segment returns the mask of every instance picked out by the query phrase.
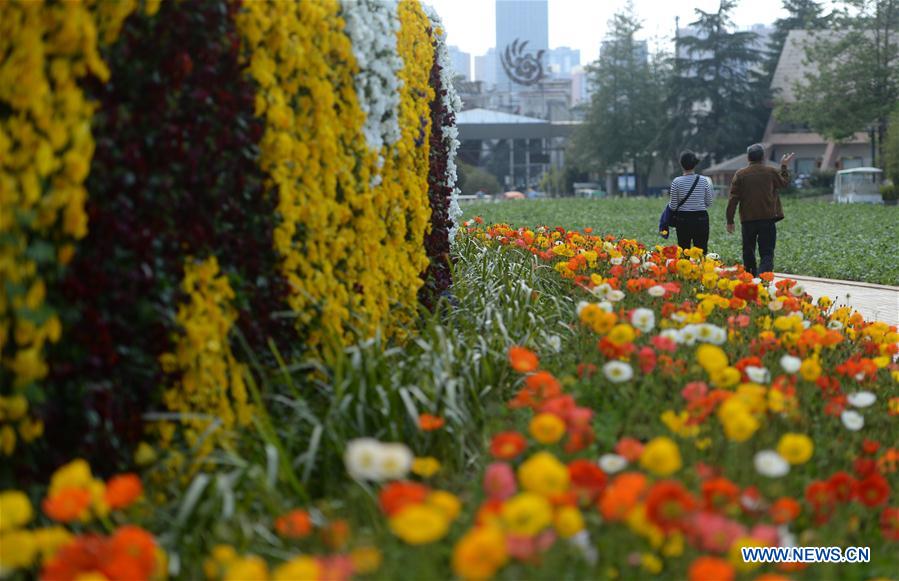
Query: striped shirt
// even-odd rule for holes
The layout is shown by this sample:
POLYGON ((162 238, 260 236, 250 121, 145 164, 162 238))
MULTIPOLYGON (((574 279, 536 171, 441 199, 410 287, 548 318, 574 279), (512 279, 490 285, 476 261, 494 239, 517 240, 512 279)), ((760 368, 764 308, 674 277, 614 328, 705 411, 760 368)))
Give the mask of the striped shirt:
MULTIPOLYGON (((689 199, 680 207, 678 211, 703 211, 708 209, 712 203, 713 193, 713 186, 711 181, 708 177, 700 176, 697 184, 689 199)), ((696 174, 677 176, 672 182, 669 190, 670 194, 669 206, 673 211, 677 206, 687 195, 696 178, 696 174)))

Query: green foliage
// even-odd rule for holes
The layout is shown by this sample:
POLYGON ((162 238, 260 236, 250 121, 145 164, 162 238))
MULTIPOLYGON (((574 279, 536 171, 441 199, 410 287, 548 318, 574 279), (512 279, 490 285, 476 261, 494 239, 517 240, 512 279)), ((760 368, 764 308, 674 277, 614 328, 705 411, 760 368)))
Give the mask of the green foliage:
POLYGON ((459 161, 458 166, 459 186, 462 193, 466 195, 475 195, 479 189, 488 194, 494 194, 501 193, 501 186, 497 178, 492 174, 478 167, 459 161))
POLYGON ((787 36, 790 30, 817 30, 826 29, 830 23, 833 15, 826 15, 821 2, 814 0, 782 0, 783 9, 787 11, 787 16, 776 20, 774 24, 774 30, 769 37, 768 48, 768 54, 765 60, 765 70, 769 83, 775 71, 787 36))
MULTIPOLYGON (((783 198, 786 219, 779 223, 775 265, 776 271, 781 272, 894 285, 899 285, 899 263, 895 259, 895 242, 899 235, 899 208, 857 204, 841 205, 783 198)), ((637 239, 649 245, 670 244, 657 236, 658 218, 664 204, 663 200, 641 199, 611 199, 598 201, 577 199, 567 199, 468 206, 468 216, 482 216, 486 222, 509 222, 517 225, 564 224, 569 228, 593 227, 595 232, 637 239)), ((741 262, 741 245, 739 231, 734 235, 726 234, 724 214, 726 200, 718 198, 711 208, 710 252, 718 252, 726 263, 741 262)))
POLYGON ((899 199, 899 186, 895 185, 885 185, 880 188, 883 201, 894 200, 899 199))
POLYGON ((753 70, 761 63, 762 55, 750 45, 758 38, 754 32, 734 31, 730 13, 737 4, 732 0, 721 0, 717 12, 707 12, 697 9, 697 20, 689 24, 696 34, 680 37, 677 51, 686 53, 676 55, 670 98, 672 117, 669 126, 669 139, 674 149, 686 147, 709 154, 714 164, 745 150, 746 144, 760 139, 769 111, 767 107, 768 83, 766 78, 753 70))
POLYGON ((899 103, 897 103, 895 108, 890 117, 889 126, 884 145, 884 167, 887 175, 895 184, 899 184, 899 103))

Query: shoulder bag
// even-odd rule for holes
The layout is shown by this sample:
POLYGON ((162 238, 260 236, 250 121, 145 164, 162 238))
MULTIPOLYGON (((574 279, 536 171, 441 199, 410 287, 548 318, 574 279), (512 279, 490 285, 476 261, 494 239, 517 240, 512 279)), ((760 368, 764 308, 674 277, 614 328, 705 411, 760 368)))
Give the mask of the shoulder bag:
POLYGON ((659 228, 660 235, 667 240, 668 236, 668 232, 671 227, 677 227, 677 212, 680 208, 691 196, 698 183, 701 176, 697 175, 687 194, 683 200, 679 201, 675 209, 671 209, 667 202, 660 217, 659 228))

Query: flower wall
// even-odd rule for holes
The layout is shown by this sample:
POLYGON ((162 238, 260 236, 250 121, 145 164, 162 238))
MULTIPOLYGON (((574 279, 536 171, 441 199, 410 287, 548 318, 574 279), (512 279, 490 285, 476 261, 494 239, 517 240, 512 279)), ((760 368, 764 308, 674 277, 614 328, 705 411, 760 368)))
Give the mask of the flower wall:
MULTIPOLYGON (((210 429, 217 433, 202 445, 226 441, 229 429, 248 420, 237 331, 257 357, 274 362, 271 346, 285 356, 326 356, 331 347, 376 333, 403 338, 414 322, 433 234, 424 243, 432 215, 429 182, 431 167, 451 167, 444 158, 452 149, 430 152, 436 36, 418 0, 296 3, 222 1, 191 3, 135 1, 74 4, 4 3, 0 9, 0 77, 0 274, 5 282, 0 289, 0 454, 9 455, 35 439, 41 442, 14 467, 17 477, 33 477, 75 454, 97 459, 95 469, 108 474, 145 435, 145 412, 155 410, 210 417, 184 426, 188 444, 210 429)), ((160 425, 163 442, 174 441, 173 425, 160 425)), ((453 117, 444 115, 440 131, 453 117)))

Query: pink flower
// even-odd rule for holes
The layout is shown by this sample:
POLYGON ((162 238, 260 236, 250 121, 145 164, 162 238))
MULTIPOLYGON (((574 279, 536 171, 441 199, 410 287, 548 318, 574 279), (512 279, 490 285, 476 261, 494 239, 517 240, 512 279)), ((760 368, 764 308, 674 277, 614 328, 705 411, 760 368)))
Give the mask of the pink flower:
POLYGON ((502 462, 495 462, 488 465, 485 473, 483 485, 485 492, 491 500, 495 500, 502 501, 509 498, 515 494, 517 490, 515 474, 512 468, 509 464, 502 462))
POLYGON ((643 346, 638 353, 638 359, 641 370, 644 374, 648 374, 652 372, 656 365, 657 360, 655 352, 649 346, 643 346))
POLYGON ((620 439, 615 448, 616 453, 632 462, 639 459, 643 450, 643 445, 640 441, 630 437, 625 437, 620 439))
POLYGON ((749 536, 769 546, 777 546, 779 542, 779 534, 777 528, 771 525, 757 524, 750 531, 749 536))
POLYGON ((746 535, 746 530, 744 526, 737 522, 715 513, 707 512, 700 512, 693 516, 690 529, 693 536, 693 541, 700 550, 709 552, 726 553, 736 539, 746 535))
POLYGON ((345 581, 350 579, 352 575, 353 569, 351 558, 346 555, 331 555, 333 556, 321 557, 318 558, 322 579, 327 579, 330 581, 345 581))
POLYGON ((689 402, 703 398, 708 394, 708 387, 706 383, 701 381, 699 382, 692 382, 685 385, 680 394, 689 402))
POLYGON ((533 559, 543 552, 547 551, 555 542, 557 537, 554 530, 550 529, 532 537, 521 535, 507 535, 506 540, 508 553, 514 558, 525 561, 533 559))
POLYGON ((672 353, 676 351, 677 347, 677 343, 672 339, 668 337, 660 336, 655 336, 651 338, 651 342, 655 348, 661 351, 666 351, 672 353))

